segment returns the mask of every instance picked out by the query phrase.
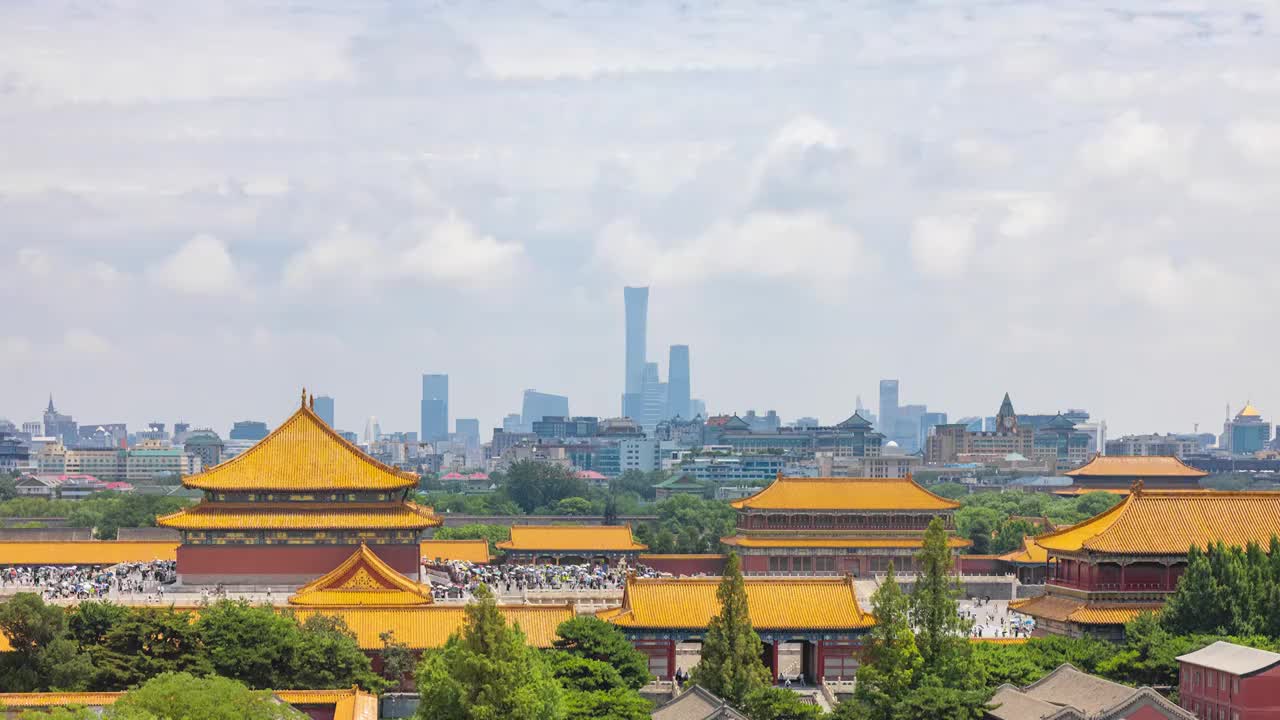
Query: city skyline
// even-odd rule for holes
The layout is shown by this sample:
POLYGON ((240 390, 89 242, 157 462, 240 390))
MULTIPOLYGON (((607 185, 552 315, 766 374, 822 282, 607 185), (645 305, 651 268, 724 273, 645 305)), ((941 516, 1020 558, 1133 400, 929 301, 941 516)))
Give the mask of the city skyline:
POLYGON ((902 379, 905 399, 954 416, 983 415, 1006 390, 1029 412, 1084 406, 1118 433, 1218 429, 1225 403, 1280 409, 1270 297, 1280 296, 1280 260, 1269 232, 1280 216, 1277 140, 1280 136, 1280 46, 1273 9, 1240 0, 1194 10, 1126 0, 1066 5, 1039 0, 962 9, 943 3, 851 7, 831 2, 609 5, 617 12, 570 13, 507 0, 488 6, 388 7, 330 0, 217 12, 204 6, 114 7, 90 14, 57 2, 0 6, 5 134, 0 140, 0 297, 10 311, 0 337, 0 413, 17 424, 36 419, 51 390, 76 418, 142 425, 157 418, 225 428, 236 419, 278 417, 301 384, 337 399, 337 426, 358 431, 372 414, 389 430, 417 428, 416 379, 423 372, 449 372, 454 412, 494 427, 531 386, 570 396, 576 413, 615 416, 624 372, 621 286, 650 286, 647 359, 663 359, 674 343, 694 350, 696 395, 714 412, 776 409, 783 417, 842 418, 885 377, 902 379), (235 40, 197 43, 192 30, 235 40))

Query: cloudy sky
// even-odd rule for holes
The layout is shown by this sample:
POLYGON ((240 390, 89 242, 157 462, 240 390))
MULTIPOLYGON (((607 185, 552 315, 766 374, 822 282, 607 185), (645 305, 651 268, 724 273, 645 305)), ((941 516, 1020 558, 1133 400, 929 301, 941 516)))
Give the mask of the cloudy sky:
POLYGON ((336 396, 339 426, 356 430, 374 413, 385 430, 416 430, 420 373, 450 374, 453 414, 495 424, 527 388, 570 394, 574 414, 616 415, 623 378, 622 285, 651 284, 649 354, 665 363, 669 343, 691 344, 694 392, 714 411, 767 410, 841 420, 861 397, 874 409, 878 378, 900 377, 903 400, 960 415, 993 413, 1006 390, 1022 412, 1085 407, 1117 432, 1219 429, 1225 408, 1251 399, 1269 416, 1280 415, 1280 248, 1280 12, 1274 2, 1237 0, 912 2, 524 0, 405 2, 151 3, 8 0, 0 13, 0 418, 36 420, 49 392, 82 422, 183 420, 225 431, 236 418, 280 421, 303 386, 336 396))

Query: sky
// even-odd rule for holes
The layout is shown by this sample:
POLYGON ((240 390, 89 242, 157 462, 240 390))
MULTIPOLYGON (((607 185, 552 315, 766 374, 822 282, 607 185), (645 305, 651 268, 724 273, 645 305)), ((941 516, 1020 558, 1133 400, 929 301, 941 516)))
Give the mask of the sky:
POLYGON ((82 423, 184 421, 225 432, 239 418, 278 423, 295 407, 301 387, 336 397, 337 426, 357 431, 375 414, 384 430, 417 430, 421 373, 450 374, 452 417, 478 417, 487 429, 518 408, 523 388, 570 395, 573 414, 617 415, 623 383, 623 285, 651 285, 648 350, 665 371, 669 344, 691 345, 693 393, 713 412, 775 411, 836 422, 851 414, 858 395, 874 411, 879 378, 900 378, 903 400, 958 416, 994 414, 1006 390, 1021 413, 1084 407, 1118 433, 1220 430, 1224 414, 1250 400, 1268 417, 1280 416, 1280 248, 1280 7, 1246 0, 929 2, 518 0, 479 2, 183 2, 7 0, 0 15, 0 418, 37 420, 50 394, 82 423))

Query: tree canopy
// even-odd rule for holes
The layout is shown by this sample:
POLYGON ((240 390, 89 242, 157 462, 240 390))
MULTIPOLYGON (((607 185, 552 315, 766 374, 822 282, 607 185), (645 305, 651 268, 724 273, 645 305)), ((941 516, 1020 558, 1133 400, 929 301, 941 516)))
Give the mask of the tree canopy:
POLYGON ((523 634, 518 627, 508 627, 491 594, 483 585, 466 609, 467 620, 461 632, 450 638, 443 648, 425 653, 417 672, 417 684, 421 699, 417 715, 422 720, 564 720, 566 716, 562 689, 552 675, 547 661, 538 651, 527 646, 523 634))
POLYGON ((127 692, 103 714, 106 720, 236 720, 305 720, 306 714, 276 700, 269 691, 253 691, 241 683, 222 677, 197 677, 187 673, 166 673, 149 680, 135 690, 127 692))

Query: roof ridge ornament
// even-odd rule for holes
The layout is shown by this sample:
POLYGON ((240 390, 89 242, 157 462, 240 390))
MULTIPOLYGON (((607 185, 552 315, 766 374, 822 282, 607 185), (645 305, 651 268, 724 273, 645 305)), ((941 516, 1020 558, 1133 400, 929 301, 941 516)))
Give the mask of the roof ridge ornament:
POLYGON ((1139 478, 1132 483, 1130 490, 1130 494, 1135 497, 1141 496, 1144 486, 1143 479, 1139 478))
POLYGON ((307 391, 304 385, 301 392, 301 406, 305 409, 307 402, 307 391))

